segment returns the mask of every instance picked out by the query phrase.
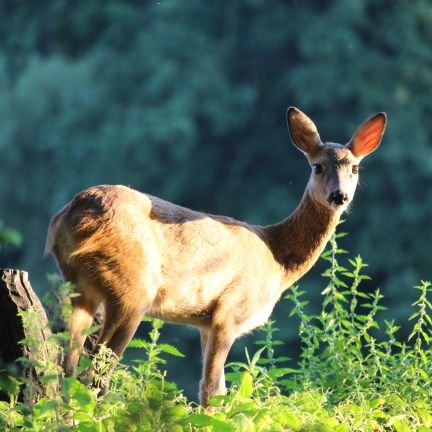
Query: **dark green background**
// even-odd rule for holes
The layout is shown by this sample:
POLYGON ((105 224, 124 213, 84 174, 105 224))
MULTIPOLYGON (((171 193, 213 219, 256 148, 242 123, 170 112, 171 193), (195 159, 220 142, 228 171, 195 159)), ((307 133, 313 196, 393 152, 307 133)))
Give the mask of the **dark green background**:
MULTIPOLYGON (((47 285, 45 273, 55 271, 52 258, 42 258, 48 219, 80 189, 99 183, 121 183, 201 211, 225 214, 254 223, 271 224, 287 216, 300 201, 310 170, 304 158, 290 143, 285 122, 286 107, 296 105, 314 119, 323 139, 345 143, 363 120, 378 111, 386 111, 390 122, 381 148, 363 162, 361 184, 343 230, 350 232, 341 245, 366 259, 373 282, 370 287, 381 286, 386 297, 387 317, 401 322, 409 316, 414 283, 431 277, 430 263, 432 191, 432 147, 431 143, 432 87, 432 3, 428 1, 391 0, 289 1, 250 0, 70 1, 5 1, 0 2, 0 219, 23 234, 24 242, 21 248, 5 248, 0 255, 0 267, 11 266, 30 270, 32 283, 40 294, 47 285)), ((199 373, 198 337, 193 331, 170 326, 165 329, 166 338, 187 353, 189 359, 172 364, 169 374, 193 395, 199 373)), ((288 319, 288 303, 281 303, 276 314, 283 338, 290 342, 287 355, 295 356, 296 319, 288 319)), ((318 278, 323 266, 318 264, 302 281, 316 304, 325 282, 318 278)), ((242 354, 241 342, 233 350, 234 357, 242 354)))

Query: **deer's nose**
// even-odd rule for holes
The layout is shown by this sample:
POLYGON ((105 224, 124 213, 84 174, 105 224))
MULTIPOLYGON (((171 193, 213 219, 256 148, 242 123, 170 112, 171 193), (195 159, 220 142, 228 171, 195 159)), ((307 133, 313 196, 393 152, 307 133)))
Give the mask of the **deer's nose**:
POLYGON ((331 193, 330 194, 328 198, 328 201, 331 205, 331 203, 335 203, 337 205, 341 205, 345 204, 348 200, 348 196, 347 194, 342 192, 339 190, 338 190, 331 193))

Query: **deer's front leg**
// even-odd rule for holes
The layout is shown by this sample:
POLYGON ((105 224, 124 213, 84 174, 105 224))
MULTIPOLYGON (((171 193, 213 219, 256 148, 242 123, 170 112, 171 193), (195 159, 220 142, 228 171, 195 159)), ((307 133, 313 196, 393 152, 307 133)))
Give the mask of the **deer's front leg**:
POLYGON ((200 402, 202 406, 206 407, 210 398, 215 395, 225 394, 225 390, 224 365, 229 351, 234 341, 234 339, 228 330, 226 326, 216 325, 207 330, 201 330, 201 337, 203 352, 203 374, 200 386, 200 402))

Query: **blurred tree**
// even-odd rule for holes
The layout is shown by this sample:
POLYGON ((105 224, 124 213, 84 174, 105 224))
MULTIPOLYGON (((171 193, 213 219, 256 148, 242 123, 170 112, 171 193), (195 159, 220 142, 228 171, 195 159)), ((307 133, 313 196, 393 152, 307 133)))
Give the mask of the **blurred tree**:
POLYGON ((22 237, 20 233, 14 229, 5 226, 3 222, 0 219, 0 268, 6 269, 7 268, 14 268, 17 264, 22 254, 22 249, 20 248, 22 244, 22 237))
POLYGON ((0 219, 0 250, 1 252, 2 248, 8 245, 13 245, 11 246, 19 247, 22 243, 22 238, 20 234, 15 230, 11 228, 5 227, 2 221, 0 219))

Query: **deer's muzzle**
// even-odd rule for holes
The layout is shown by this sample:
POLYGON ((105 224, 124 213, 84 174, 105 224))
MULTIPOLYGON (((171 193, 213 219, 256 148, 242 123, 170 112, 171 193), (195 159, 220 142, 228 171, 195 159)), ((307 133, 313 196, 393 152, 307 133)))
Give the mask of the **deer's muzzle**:
POLYGON ((339 190, 338 190, 331 193, 330 194, 327 199, 330 204, 333 203, 340 206, 341 205, 345 204, 348 200, 348 196, 347 194, 342 192, 339 190))

